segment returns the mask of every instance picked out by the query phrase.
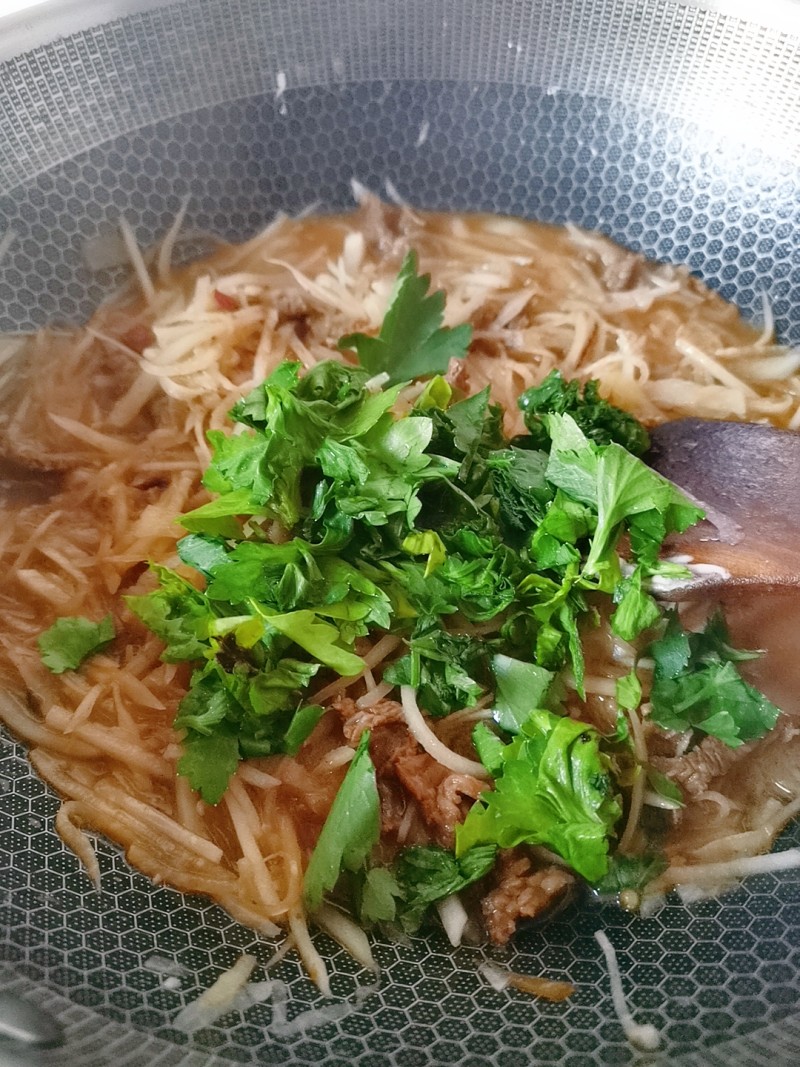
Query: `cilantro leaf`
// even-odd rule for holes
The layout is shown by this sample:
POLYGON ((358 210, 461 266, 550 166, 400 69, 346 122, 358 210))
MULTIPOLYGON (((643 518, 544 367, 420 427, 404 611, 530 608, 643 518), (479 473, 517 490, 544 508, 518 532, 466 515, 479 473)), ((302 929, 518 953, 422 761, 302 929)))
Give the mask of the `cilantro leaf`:
POLYGON ((315 727, 324 713, 324 708, 319 705, 305 705, 298 708, 285 732, 283 746, 283 750, 290 756, 296 755, 315 727))
POLYGON ((409 654, 398 659, 384 671, 383 678, 394 685, 410 685, 416 688, 420 705, 430 716, 439 717, 462 708, 474 706, 484 690, 488 672, 488 657, 483 644, 470 637, 449 633, 438 627, 426 627, 409 641, 409 654))
POLYGON ((61 674, 68 670, 76 670, 85 659, 103 650, 115 638, 115 630, 112 616, 109 614, 98 623, 83 617, 63 617, 56 620, 50 628, 39 635, 37 642, 44 665, 54 674, 61 674))
POLYGON ((334 888, 342 870, 357 871, 369 856, 380 835, 380 808, 374 766, 368 752, 369 730, 362 734, 358 747, 336 796, 310 858, 304 877, 303 897, 306 908, 312 913, 319 907, 325 893, 334 888))
POLYGON ((501 738, 484 723, 480 722, 474 727, 472 737, 475 750, 481 762, 492 775, 496 777, 502 772, 505 755, 505 745, 501 738))
POLYGON ((249 704, 254 715, 260 717, 270 716, 296 704, 299 695, 317 674, 320 664, 316 662, 305 662, 284 656, 271 670, 258 672, 250 677, 247 691, 249 704))
POLYGON ((207 578, 213 569, 227 561, 228 555, 224 539, 203 534, 188 534, 179 541, 176 547, 181 561, 187 565, 192 567, 207 578))
POLYGON ((636 710, 641 702, 642 693, 641 684, 635 670, 631 670, 628 674, 618 678, 615 684, 615 697, 618 707, 626 711, 636 710))
POLYGON ((615 443, 604 448, 598 458, 596 468, 598 521, 590 552, 583 571, 591 575, 599 570, 603 557, 610 547, 623 520, 654 509, 662 516, 666 533, 681 532, 704 516, 702 510, 693 506, 676 487, 615 443))
POLYGON ((504 655, 495 655, 492 660, 492 669, 496 683, 495 705, 492 714, 495 721, 506 731, 513 734, 518 734, 534 709, 545 705, 550 687, 554 677, 553 673, 536 664, 520 661, 504 655))
POLYGON ((491 487, 496 498, 500 521, 509 533, 529 533, 543 521, 546 507, 553 497, 553 491, 546 481, 547 453, 511 447, 493 452, 486 461, 491 474, 491 487))
POLYGON ((616 442, 635 456, 642 455, 649 447, 649 437, 643 426, 631 415, 603 399, 599 393, 599 382, 595 380, 586 383, 582 391, 578 381, 566 381, 559 370, 552 370, 540 385, 522 392, 517 404, 524 413, 525 422, 532 439, 533 447, 546 447, 548 431, 543 415, 554 413, 571 415, 588 439, 600 445, 616 442))
POLYGON ((446 559, 447 551, 438 533, 430 530, 416 531, 405 538, 402 543, 402 550, 412 555, 427 555, 427 560, 424 575, 425 579, 436 570, 446 559))
POLYGON ((214 733, 217 726, 227 720, 231 724, 241 719, 244 713, 242 705, 236 698, 221 676, 222 672, 214 666, 209 666, 198 671, 193 675, 189 690, 180 702, 175 720, 176 729, 185 728, 195 733, 210 736, 214 733))
POLYGON ((445 454, 462 459, 457 478, 466 487, 472 487, 476 476, 483 474, 481 460, 492 450, 500 447, 505 443, 502 431, 502 409, 497 404, 491 404, 489 386, 479 392, 453 404, 435 418, 439 425, 436 445, 440 446, 443 432, 452 433, 452 443, 445 454))
POLYGON ((337 347, 342 350, 351 349, 356 351, 361 366, 373 375, 387 373, 391 384, 446 372, 451 358, 463 358, 471 340, 472 328, 465 324, 452 329, 442 327, 445 295, 441 290, 428 295, 430 276, 417 274, 417 256, 411 250, 405 258, 394 286, 380 332, 376 338, 357 332, 341 338, 337 347))
POLYGON ((393 872, 402 899, 398 906, 398 917, 405 931, 411 933, 419 927, 429 907, 434 903, 462 890, 486 875, 493 867, 497 850, 493 844, 475 846, 459 856, 450 851, 437 846, 414 846, 404 849, 395 861, 393 872))
POLYGON ((193 790, 199 793, 205 802, 212 805, 219 803, 239 762, 239 744, 234 731, 224 728, 219 728, 212 734, 189 732, 183 743, 183 753, 178 761, 177 767, 178 773, 187 778, 193 790))
POLYGON ((655 625, 660 619, 662 614, 661 609, 652 596, 643 589, 643 579, 642 566, 638 565, 630 575, 618 582, 612 597, 617 606, 611 618, 612 631, 625 640, 632 641, 643 631, 655 625))
POLYGON ((392 871, 386 867, 372 867, 367 870, 358 888, 358 899, 357 912, 362 922, 369 925, 381 922, 388 922, 396 919, 397 909, 397 898, 402 897, 402 891, 392 871))
POLYGON ((622 808, 612 788, 608 760, 599 750, 599 739, 595 730, 583 723, 538 708, 529 718, 516 738, 504 748, 502 766, 497 776, 494 791, 483 793, 470 810, 463 824, 456 827, 456 856, 462 856, 468 849, 481 844, 496 844, 503 849, 523 843, 544 845, 557 852, 581 875, 591 882, 601 879, 607 871, 609 840, 622 808))
POLYGON ((204 656, 209 649, 208 638, 210 624, 217 618, 206 597, 189 583, 174 572, 165 567, 154 566, 150 568, 159 580, 159 588, 148 595, 124 597, 126 604, 137 617, 165 643, 162 659, 167 662, 177 662, 198 659, 204 656))
POLYGON ((607 871, 604 876, 594 883, 593 888, 600 895, 615 895, 625 890, 642 890, 668 867, 668 862, 664 854, 647 852, 641 855, 631 856, 616 854, 610 858, 607 871))
POLYGON ((330 623, 321 619, 318 611, 301 610, 285 613, 273 613, 251 601, 251 606, 261 615, 267 626, 283 634, 313 656, 320 662, 343 676, 350 676, 358 674, 364 669, 364 661, 354 653, 343 646, 339 629, 330 623))
POLYGON ((732 748, 761 737, 775 725, 780 711, 771 701, 742 678, 734 664, 753 655, 733 649, 721 614, 716 615, 701 634, 684 630, 675 613, 670 613, 664 635, 650 645, 648 652, 655 661, 651 699, 651 720, 665 729, 682 731, 691 729, 717 737, 732 748))
POLYGON ((659 800, 659 806, 665 809, 674 810, 684 807, 684 797, 680 786, 665 775, 649 766, 646 771, 647 785, 659 800))

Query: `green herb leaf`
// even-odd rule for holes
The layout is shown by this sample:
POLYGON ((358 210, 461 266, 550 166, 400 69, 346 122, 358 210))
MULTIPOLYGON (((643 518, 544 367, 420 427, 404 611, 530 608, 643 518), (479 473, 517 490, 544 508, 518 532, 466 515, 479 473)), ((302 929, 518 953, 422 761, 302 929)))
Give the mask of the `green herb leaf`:
POLYGON ((598 521, 590 552, 584 567, 584 574, 599 573, 604 556, 617 539, 620 526, 625 520, 654 508, 662 517, 666 532, 681 532, 704 516, 702 510, 693 506, 676 487, 615 443, 605 447, 596 458, 597 498, 598 521))
POLYGON ((607 758, 599 751, 599 739, 595 730, 585 724, 538 708, 523 726, 519 736, 505 747, 502 770, 496 782, 494 791, 483 793, 468 814, 464 823, 456 828, 456 853, 459 857, 478 844, 496 844, 503 849, 523 843, 546 846, 557 852, 581 875, 594 883, 607 872, 609 838, 621 813, 621 806, 613 791, 607 758))
POLYGON ((219 803, 227 788, 230 778, 236 770, 239 760, 239 744, 235 733, 228 729, 219 728, 212 734, 203 734, 190 731, 183 743, 183 753, 177 764, 178 773, 187 778, 193 790, 198 791, 205 802, 212 805, 219 803))
POLYGON ((518 405, 524 414, 534 447, 547 447, 548 430, 543 415, 555 413, 571 415, 588 439, 597 444, 603 445, 615 442, 634 455, 642 455, 649 447, 649 438, 643 426, 632 416, 602 398, 599 393, 599 382, 595 380, 586 383, 582 391, 578 381, 566 381, 559 370, 552 370, 540 385, 527 390, 519 396, 518 405))
POLYGON ((412 555, 427 555, 427 560, 424 575, 426 579, 439 566, 445 561, 447 554, 445 546, 437 533, 431 530, 424 530, 411 533, 403 540, 402 549, 412 555))
POLYGON ((385 867, 372 867, 366 871, 359 888, 357 909, 359 917, 363 923, 370 924, 393 921, 396 917, 397 909, 397 900, 402 897, 402 891, 392 871, 385 867))
POLYGON ((507 531, 528 534, 544 519, 546 507, 554 494, 546 479, 547 456, 544 452, 510 448, 493 452, 488 456, 487 465, 491 475, 491 487, 497 502, 499 517, 507 531))
POLYGON ((368 751, 369 731, 364 731, 354 756, 349 766, 310 858, 304 879, 303 892, 305 907, 312 913, 319 907, 325 893, 333 889, 342 870, 356 871, 367 860, 380 835, 380 807, 374 767, 368 751))
POLYGON ((655 662, 651 700, 651 720, 666 729, 681 731, 692 729, 717 737, 731 747, 737 747, 745 742, 761 737, 775 725, 779 712, 776 706, 741 677, 734 663, 753 654, 732 649, 722 615, 715 616, 701 634, 684 630, 675 614, 671 613, 663 636, 651 645, 649 651, 655 662))
POLYGON ((38 636, 37 642, 44 665, 54 674, 61 674, 68 670, 76 670, 85 659, 103 650, 115 638, 115 630, 112 616, 109 614, 98 623, 83 617, 63 617, 56 620, 50 628, 38 636))
POLYGON ((553 673, 533 663, 524 662, 504 655, 495 655, 492 660, 492 669, 496 683, 495 705, 492 714, 494 719, 503 729, 512 734, 518 734, 534 709, 545 706, 549 690, 554 677, 553 673))
POLYGON ((319 705, 306 705, 299 708, 292 718, 284 736, 283 750, 290 756, 296 755, 315 727, 324 713, 324 708, 319 705))
POLYGON ((416 687, 419 704, 430 716, 439 717, 475 704, 484 691, 488 673, 488 657, 482 643, 468 636, 451 634, 438 627, 424 626, 409 642, 410 653, 394 662, 384 671, 383 679, 394 685, 410 685, 416 687))
POLYGON ((678 785, 662 773, 651 767, 646 770, 648 787, 660 798, 662 807, 671 810, 676 810, 685 807, 682 791, 678 785))
POLYGON ((345 336, 338 343, 339 349, 354 349, 362 366, 372 375, 388 373, 391 384, 446 372, 451 358, 464 358, 473 332, 468 324, 451 329, 442 327, 445 298, 443 290, 427 295, 430 284, 430 275, 418 275, 416 254, 410 250, 404 261, 392 292, 380 332, 376 338, 358 332, 345 336))
POLYGON ((267 625, 283 634, 312 655, 321 663, 331 668, 341 675, 347 677, 359 674, 364 668, 364 661, 349 649, 342 647, 340 631, 333 625, 321 619, 317 611, 301 610, 285 613, 274 613, 251 601, 251 606, 256 613, 261 615, 267 625))
POLYGON ((310 663, 286 657, 280 660, 272 669, 256 673, 250 677, 248 685, 249 704, 255 716, 271 716, 296 704, 299 693, 307 688, 311 680, 318 672, 320 664, 316 662, 310 663))
POLYGON ((610 858, 607 873, 595 883, 593 888, 601 895, 615 895, 625 890, 642 890, 668 867, 668 861, 662 853, 647 853, 636 856, 623 855, 618 853, 610 858))
POLYGON ((631 670, 628 674, 617 679, 615 686, 615 694, 618 707, 626 711, 636 710, 641 702, 642 693, 641 684, 635 670, 631 670))
POLYGON ((656 624, 662 616, 661 609, 652 596, 643 589, 643 576, 641 564, 629 576, 619 581, 614 591, 613 597, 617 607, 611 618, 611 626, 613 631, 624 640, 633 641, 640 633, 656 624))
POLYGON ((127 605, 140 620, 163 641, 166 646, 161 658, 167 662, 176 662, 201 659, 209 650, 208 638, 210 627, 217 617, 206 597, 189 583, 174 572, 164 567, 152 565, 151 569, 158 579, 161 586, 152 593, 141 596, 128 596, 124 598, 127 605))
POLYGON ((210 575, 214 568, 227 563, 228 555, 224 538, 209 536, 205 534, 189 534, 181 539, 176 546, 180 558, 187 566, 191 566, 206 577, 210 575))
POLYGON ((413 846, 402 851, 395 862, 393 873, 402 895, 399 918, 407 932, 411 932, 419 926, 430 905, 464 889, 486 875, 493 867, 497 850, 492 844, 475 846, 457 857, 454 853, 437 846, 413 846))

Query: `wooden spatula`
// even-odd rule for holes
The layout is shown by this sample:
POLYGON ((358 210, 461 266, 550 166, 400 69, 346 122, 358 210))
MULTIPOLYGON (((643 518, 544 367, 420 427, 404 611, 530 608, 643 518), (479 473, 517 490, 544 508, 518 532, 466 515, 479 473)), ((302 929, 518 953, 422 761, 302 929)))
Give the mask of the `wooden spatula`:
POLYGON ((694 591, 702 592, 714 588, 752 585, 800 586, 800 434, 758 424, 712 421, 690 418, 662 424, 651 431, 652 448, 645 461, 703 506, 709 518, 668 543, 668 551, 690 555, 695 562, 715 564, 731 575, 710 575, 691 584, 694 591))

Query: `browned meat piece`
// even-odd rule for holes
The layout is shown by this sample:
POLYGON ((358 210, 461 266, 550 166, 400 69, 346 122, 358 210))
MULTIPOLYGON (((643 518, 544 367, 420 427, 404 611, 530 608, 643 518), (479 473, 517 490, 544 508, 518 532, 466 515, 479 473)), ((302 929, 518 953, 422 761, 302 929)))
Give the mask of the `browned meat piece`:
POLYGON ((141 354, 148 347, 154 344, 156 340, 155 335, 150 327, 141 323, 137 323, 130 327, 120 338, 121 342, 136 353, 141 354))
POLYGON ((400 781, 419 804, 424 821, 439 843, 445 847, 452 847, 454 838, 454 828, 456 824, 462 822, 470 806, 465 800, 473 800, 486 788, 485 783, 471 776, 453 773, 417 747, 417 751, 412 755, 401 755, 395 761, 395 773, 400 781))
POLYGON ((485 926, 490 940, 497 945, 505 945, 514 933, 520 920, 539 916, 548 910, 565 895, 574 884, 575 879, 568 871, 556 866, 548 866, 534 871, 531 859, 518 850, 511 850, 500 854, 495 874, 496 887, 487 894, 481 904, 485 926))
POLYGON ((690 796, 697 796, 707 790, 711 782, 724 773, 747 752, 751 749, 753 745, 744 745, 736 749, 730 747, 717 738, 708 735, 693 749, 685 755, 678 757, 653 756, 651 761, 654 768, 663 773, 682 787, 683 791, 690 796))
POLYGON ((379 701, 371 707, 360 709, 352 699, 345 697, 339 697, 334 702, 333 706, 339 715, 343 725, 343 733, 348 743, 355 746, 363 732, 368 729, 373 730, 378 726, 385 726, 391 724, 404 724, 404 717, 401 705, 395 701, 387 700, 379 701))
POLYGON ((454 774, 421 749, 406 727, 401 705, 391 700, 380 701, 371 708, 359 709, 352 699, 340 696, 333 705, 343 722, 343 731, 348 743, 355 745, 365 729, 371 730, 370 753, 376 770, 381 798, 382 824, 385 830, 398 826, 403 813, 398 802, 398 788, 403 795, 416 801, 426 825, 437 841, 446 847, 452 847, 454 826, 463 820, 470 804, 486 786, 479 779, 466 775, 454 774))
POLYGON ((364 730, 370 729, 370 755, 375 766, 380 803, 382 833, 396 834, 403 820, 410 799, 406 790, 395 774, 395 763, 398 758, 415 756, 418 746, 405 727, 401 705, 392 701, 381 701, 369 709, 360 709, 350 697, 338 697, 332 705, 340 717, 345 738, 349 744, 355 746, 364 730))
POLYGON ((679 745, 684 739, 685 735, 681 732, 661 729, 645 717, 642 721, 647 750, 652 763, 656 757, 667 758, 674 758, 679 745))
POLYGON ((408 798, 402 786, 396 779, 378 777, 377 784, 380 803, 381 829, 382 834, 396 835, 399 830, 405 816, 408 806, 408 798))
POLYGON ((451 830, 459 823, 463 821, 474 800, 488 787, 486 783, 470 775, 451 773, 442 782, 438 791, 438 797, 441 813, 451 830))

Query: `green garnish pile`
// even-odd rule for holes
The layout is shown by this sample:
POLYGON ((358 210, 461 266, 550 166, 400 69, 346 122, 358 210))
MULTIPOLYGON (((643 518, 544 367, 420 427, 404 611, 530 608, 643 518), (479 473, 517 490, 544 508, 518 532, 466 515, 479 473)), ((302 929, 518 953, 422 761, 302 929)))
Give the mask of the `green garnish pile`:
MULTIPOLYGON (((457 829, 455 852, 435 847, 405 849, 390 867, 369 865, 381 829, 375 774, 365 733, 310 861, 304 887, 311 911, 343 877, 364 922, 395 921, 413 930, 431 903, 481 878, 494 864, 496 850, 521 843, 545 844, 592 884, 620 878, 618 865, 609 870, 609 850, 623 808, 614 776, 620 746, 630 749, 624 715, 642 699, 635 671, 618 683, 620 723, 610 739, 564 713, 564 672, 583 698, 584 662, 581 634, 607 612, 613 632, 631 642, 647 630, 655 665, 651 719, 666 729, 710 733, 733 745, 761 735, 774 724, 778 710, 740 678, 721 619, 702 634, 687 634, 647 591, 653 576, 688 577, 686 569, 659 558, 663 538, 698 521, 703 513, 639 458, 648 449, 647 433, 635 419, 604 401, 594 383, 565 382, 557 371, 518 398, 528 432, 509 441, 488 390, 459 399, 440 374, 468 349, 470 327, 443 328, 444 293, 428 294, 429 276, 419 276, 413 252, 402 266, 379 337, 353 334, 339 346, 356 353, 360 366, 325 361, 301 377, 297 364, 285 363, 231 410, 238 433, 209 432, 214 457, 203 480, 213 500, 179 519, 187 533, 177 545, 182 562, 202 576, 201 589, 175 571, 153 565, 159 588, 147 595, 127 597, 128 606, 165 643, 164 660, 193 664, 192 679, 174 722, 186 734, 179 770, 210 805, 218 802, 241 758, 297 752, 323 712, 306 697, 331 672, 349 677, 363 670, 355 639, 388 631, 403 636, 406 651, 383 672, 385 681, 415 687, 420 707, 432 717, 445 716, 493 693, 493 725, 475 728, 475 749, 494 781, 457 829), (398 417, 393 410, 409 379, 429 378, 410 409, 398 417)), ((54 651, 66 627, 88 620, 61 620, 40 639, 47 664, 78 664, 54 651)))

